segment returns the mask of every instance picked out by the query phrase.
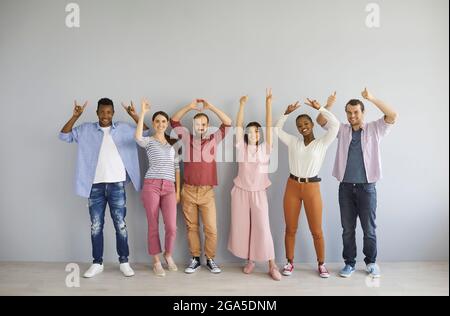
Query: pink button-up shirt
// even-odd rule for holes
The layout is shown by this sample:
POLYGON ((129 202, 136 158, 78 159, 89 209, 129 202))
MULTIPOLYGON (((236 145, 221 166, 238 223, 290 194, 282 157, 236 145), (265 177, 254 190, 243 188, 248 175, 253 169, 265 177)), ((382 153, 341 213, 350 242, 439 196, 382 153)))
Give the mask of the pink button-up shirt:
MULTIPOLYGON (((380 150, 380 145, 381 139, 389 133, 393 124, 386 123, 383 116, 381 119, 362 125, 361 143, 363 154, 364 164, 366 172, 368 183, 374 183, 378 181, 382 178, 382 172, 380 150)), ((341 124, 338 135, 337 134, 338 144, 334 167, 332 175, 340 182, 343 181, 347 165, 348 153, 352 138, 352 128, 350 124, 341 124)), ((325 130, 329 128, 328 123, 324 126, 325 130)))
POLYGON ((267 149, 267 144, 265 143, 258 145, 248 145, 243 141, 239 141, 236 145, 237 151, 237 158, 239 165, 237 177, 234 180, 234 184, 238 187, 246 191, 254 192, 266 190, 271 184, 268 174, 269 173, 270 153, 267 149))

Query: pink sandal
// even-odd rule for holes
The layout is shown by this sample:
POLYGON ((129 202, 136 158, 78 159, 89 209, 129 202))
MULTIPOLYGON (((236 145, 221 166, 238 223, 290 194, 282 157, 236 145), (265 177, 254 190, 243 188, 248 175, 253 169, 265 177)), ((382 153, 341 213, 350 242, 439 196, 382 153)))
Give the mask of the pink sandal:
POLYGON ((255 263, 252 261, 248 261, 247 265, 243 268, 243 272, 246 274, 251 274, 253 271, 255 267, 255 263))
POLYGON ((280 281, 282 277, 280 272, 279 271, 278 267, 274 266, 276 267, 272 267, 269 271, 269 274, 273 280, 278 281, 280 281))

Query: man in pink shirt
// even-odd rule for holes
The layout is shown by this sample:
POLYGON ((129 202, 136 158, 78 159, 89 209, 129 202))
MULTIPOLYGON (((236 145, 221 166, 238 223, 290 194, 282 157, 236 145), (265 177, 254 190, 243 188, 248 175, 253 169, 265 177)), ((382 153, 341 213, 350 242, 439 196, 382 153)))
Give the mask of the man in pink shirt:
POLYGON ((199 227, 199 215, 201 215, 204 228, 205 240, 205 253, 208 269, 213 273, 220 273, 221 269, 214 261, 217 245, 217 235, 216 212, 214 186, 218 186, 215 154, 217 145, 223 140, 233 121, 223 112, 207 101, 202 99, 196 99, 173 115, 171 122, 172 127, 182 142, 184 153, 184 183, 181 195, 184 216, 188 233, 188 241, 192 259, 184 272, 190 274, 196 272, 200 266, 201 247, 199 227), (208 134, 209 124, 209 117, 202 111, 210 110, 216 114, 223 123, 215 134, 208 134), (179 121, 190 111, 198 111, 193 120, 194 134, 190 133, 179 121), (198 104, 203 104, 203 109, 198 108, 198 104))
MULTIPOLYGON (((364 118, 365 109, 362 101, 355 99, 348 102, 345 108, 349 124, 341 124, 338 135, 338 145, 333 175, 340 182, 339 191, 339 200, 343 233, 343 238, 345 267, 340 272, 341 277, 349 278, 355 270, 357 252, 356 243, 356 234, 357 218, 359 217, 364 234, 364 247, 363 252, 365 256, 366 270, 373 278, 381 277, 380 268, 376 263, 377 253, 376 220, 376 212, 377 200, 376 183, 382 176, 381 169, 380 142, 383 137, 387 135, 397 119, 398 114, 387 104, 373 96, 366 88, 362 93, 362 97, 372 103, 384 113, 383 117, 376 121, 365 123, 364 118)), ((316 121, 327 130, 327 120, 320 114, 316 121)), ((328 109, 335 103, 335 94, 328 103, 328 109)))

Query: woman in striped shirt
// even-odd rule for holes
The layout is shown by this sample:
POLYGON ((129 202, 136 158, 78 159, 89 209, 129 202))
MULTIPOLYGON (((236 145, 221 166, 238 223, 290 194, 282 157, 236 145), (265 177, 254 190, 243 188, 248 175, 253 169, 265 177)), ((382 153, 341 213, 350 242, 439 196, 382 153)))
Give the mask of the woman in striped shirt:
POLYGON ((164 112, 157 112, 153 115, 152 122, 153 128, 155 132, 151 137, 143 137, 143 124, 145 115, 150 109, 150 105, 147 100, 143 100, 141 113, 137 127, 135 138, 138 145, 146 150, 149 166, 148 170, 145 176, 144 185, 142 192, 142 198, 144 206, 146 210, 148 223, 148 250, 154 261, 153 266, 153 270, 156 275, 161 277, 165 276, 165 271, 159 257, 162 252, 161 244, 159 234, 159 208, 161 211, 165 226, 165 251, 163 256, 170 271, 178 271, 177 267, 172 257, 176 236, 176 220, 177 204, 180 200, 180 178, 179 163, 176 151, 173 146, 175 140, 171 140, 169 136, 165 133, 169 123, 169 116, 164 112))

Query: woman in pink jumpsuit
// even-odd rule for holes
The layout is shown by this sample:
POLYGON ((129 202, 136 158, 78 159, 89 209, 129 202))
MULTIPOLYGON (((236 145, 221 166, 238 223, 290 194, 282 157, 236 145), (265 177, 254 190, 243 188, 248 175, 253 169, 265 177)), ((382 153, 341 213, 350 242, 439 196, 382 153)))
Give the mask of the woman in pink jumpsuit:
POLYGON ((231 224, 228 248, 235 256, 248 260, 242 272, 249 274, 255 269, 255 261, 265 261, 269 263, 269 275, 276 281, 281 280, 281 275, 275 263, 275 256, 273 240, 270 228, 268 200, 266 191, 271 183, 268 176, 269 161, 272 143, 272 136, 271 129, 272 121, 271 110, 272 92, 269 88, 266 93, 266 142, 263 144, 263 134, 260 123, 252 122, 247 125, 245 135, 243 130, 244 108, 248 100, 247 96, 240 98, 240 107, 236 122, 236 137, 237 159, 239 163, 238 175, 234 180, 234 186, 231 192, 231 224))

